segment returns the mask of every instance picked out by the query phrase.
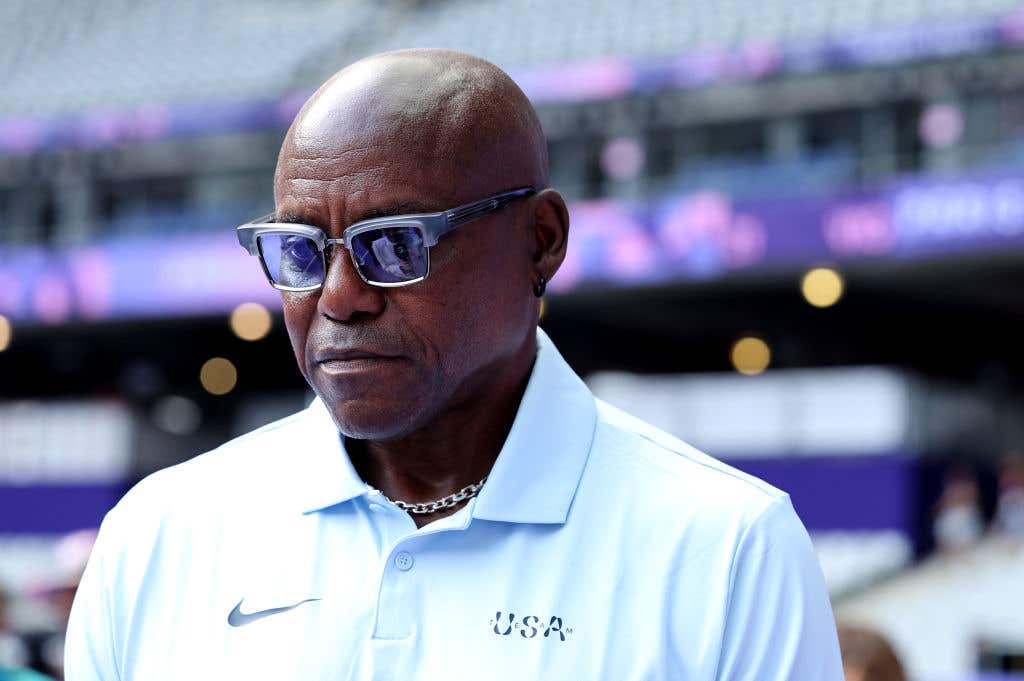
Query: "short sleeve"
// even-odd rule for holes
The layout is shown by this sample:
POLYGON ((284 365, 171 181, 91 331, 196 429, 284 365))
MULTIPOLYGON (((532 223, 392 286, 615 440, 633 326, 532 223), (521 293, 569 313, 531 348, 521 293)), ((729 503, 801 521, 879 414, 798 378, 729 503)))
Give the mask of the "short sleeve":
POLYGON ((64 674, 65 681, 116 681, 120 678, 115 654, 114 621, 109 576, 113 558, 107 549, 113 544, 112 539, 115 510, 108 513, 103 523, 82 578, 78 587, 70 615, 65 643, 64 674))
POLYGON ((747 529, 737 547, 732 567, 731 583, 717 681, 843 681, 835 623, 823 577, 809 538, 787 496, 774 501, 747 529))

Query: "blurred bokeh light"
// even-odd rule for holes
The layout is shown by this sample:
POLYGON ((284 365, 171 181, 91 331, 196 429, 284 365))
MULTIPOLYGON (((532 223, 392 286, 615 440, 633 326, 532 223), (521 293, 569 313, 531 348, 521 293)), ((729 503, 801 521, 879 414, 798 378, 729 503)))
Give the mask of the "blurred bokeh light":
POLYGON ((821 267, 812 269, 805 274, 801 281, 801 291, 806 301, 813 306, 821 308, 829 307, 837 303, 843 295, 845 283, 841 275, 834 269, 821 267))
POLYGON ((230 326, 235 335, 246 341, 256 341, 265 338, 270 332, 272 325, 272 318, 268 309, 263 304, 252 302, 239 304, 232 312, 229 319, 230 326))
MULTIPOLYGON (((169 395, 159 399, 152 407, 151 417, 155 425, 166 432, 177 435, 188 435, 194 433, 201 426, 202 413, 195 401, 185 397, 176 395, 169 395)), ((207 376, 207 380, 212 384, 207 389, 216 394, 210 387, 216 387, 216 378, 207 376)), ((226 387, 227 383, 222 377, 220 387, 226 387)), ((208 382, 203 382, 205 387, 208 382)))
POLYGON ((760 338, 753 336, 749 336, 738 339, 733 345, 730 352, 730 359, 735 369, 745 375, 757 375, 763 373, 769 366, 771 359, 771 352, 767 343, 760 338))
POLYGON ((214 395, 224 395, 232 391, 237 384, 238 374, 236 367, 230 360, 222 357, 215 357, 206 361, 203 365, 200 372, 200 381, 204 390, 214 395))
POLYGON ((0 352, 6 350, 11 344, 13 336, 13 330, 11 322, 7 317, 0 315, 0 352))

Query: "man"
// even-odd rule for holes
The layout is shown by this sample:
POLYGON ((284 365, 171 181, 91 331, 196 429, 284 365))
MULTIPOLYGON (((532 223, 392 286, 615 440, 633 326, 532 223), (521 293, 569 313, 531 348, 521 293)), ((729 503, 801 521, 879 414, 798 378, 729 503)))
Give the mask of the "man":
POLYGON ((239 240, 259 258, 270 282, 282 290, 285 320, 299 368, 318 396, 309 409, 144 480, 107 516, 75 605, 67 646, 68 681, 192 679, 485 679, 841 681, 842 673, 830 607, 810 543, 785 495, 594 399, 537 326, 539 298, 565 256, 569 220, 563 199, 548 186, 545 139, 532 106, 506 74, 484 60, 444 50, 411 50, 374 56, 342 70, 309 99, 286 135, 275 176, 275 214, 239 228, 239 240))

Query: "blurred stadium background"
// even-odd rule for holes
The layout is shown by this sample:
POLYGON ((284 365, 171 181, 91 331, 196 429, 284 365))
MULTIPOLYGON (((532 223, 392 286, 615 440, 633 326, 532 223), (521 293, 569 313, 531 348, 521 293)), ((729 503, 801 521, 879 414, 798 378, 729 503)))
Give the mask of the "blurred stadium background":
POLYGON ((94 526, 134 480, 303 406, 311 396, 293 365, 275 293, 235 241, 233 226, 272 209, 271 176, 283 132, 308 93, 338 68, 364 55, 398 47, 443 46, 479 54, 508 70, 536 103, 550 141, 552 182, 571 202, 570 258, 550 288, 542 324, 598 395, 787 490, 813 536, 839 618, 888 636, 913 680, 1024 679, 1024 265, 1024 4, 1016 0, 564 0, 227 0, 208 2, 5 0, 0 12, 0 580, 13 595, 8 631, 27 633, 36 665, 58 654, 38 642, 61 627, 59 587, 81 559, 64 536, 94 526))

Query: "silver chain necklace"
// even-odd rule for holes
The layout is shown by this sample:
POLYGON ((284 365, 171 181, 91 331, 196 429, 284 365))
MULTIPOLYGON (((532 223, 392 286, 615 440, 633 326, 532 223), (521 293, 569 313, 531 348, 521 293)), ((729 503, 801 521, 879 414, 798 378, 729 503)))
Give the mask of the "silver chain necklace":
POLYGON ((413 503, 391 499, 375 488, 368 486, 371 491, 380 493, 386 500, 408 513, 417 514, 430 514, 453 507, 463 501, 475 497, 486 481, 487 475, 478 482, 468 485, 456 492, 436 500, 420 503, 413 503))

